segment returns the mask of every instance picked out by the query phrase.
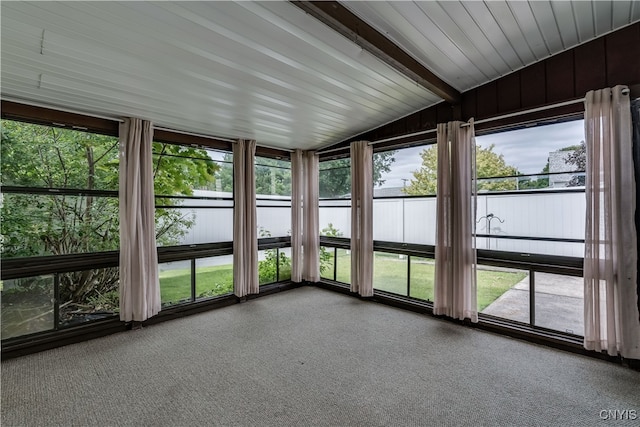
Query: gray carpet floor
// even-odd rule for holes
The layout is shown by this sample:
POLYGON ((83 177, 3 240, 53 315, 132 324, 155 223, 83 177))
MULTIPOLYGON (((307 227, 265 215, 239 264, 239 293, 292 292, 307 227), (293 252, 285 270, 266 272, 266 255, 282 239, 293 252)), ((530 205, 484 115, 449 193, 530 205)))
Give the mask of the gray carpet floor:
POLYGON ((640 373, 618 365, 523 342, 429 317, 315 288, 304 287, 236 305, 111 336, 2 362, 1 426, 197 426, 202 425, 291 426, 329 425, 334 426, 510 426, 533 425, 545 426, 640 425, 640 373), (636 411, 636 420, 628 412, 625 420, 602 419, 602 410, 636 411))

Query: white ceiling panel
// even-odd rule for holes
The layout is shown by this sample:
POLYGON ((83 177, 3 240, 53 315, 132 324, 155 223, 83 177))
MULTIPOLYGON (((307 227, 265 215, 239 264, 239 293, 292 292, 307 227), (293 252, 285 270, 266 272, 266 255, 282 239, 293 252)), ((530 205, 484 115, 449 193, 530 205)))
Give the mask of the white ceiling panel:
POLYGON ((495 79, 540 60, 640 20, 640 1, 549 1, 545 0, 523 1, 466 1, 408 1, 388 2, 366 1, 340 1, 350 10, 379 31, 388 34, 399 46, 448 83, 462 92, 495 79), (437 46, 438 52, 434 53, 433 45, 437 46))
MULTIPOLYGON (((584 1, 586 2, 575 2, 573 5, 573 9, 574 17, 580 42, 591 39, 591 38, 595 37, 595 25, 593 3, 584 1)), ((625 17, 628 21, 629 16, 625 17)))
POLYGON ((153 120, 157 125, 228 138, 255 138, 261 144, 285 148, 316 148, 336 142, 439 102, 439 98, 299 9, 286 3, 176 2, 2 2, 2 93, 5 97, 22 99, 104 115, 133 115, 153 120))
MULTIPOLYGON (((312 149, 335 143, 439 102, 440 98, 289 2, 126 2, 1 2, 1 90, 3 97, 109 116, 135 116, 152 120, 158 126, 228 138, 256 138, 260 144, 278 147, 312 149)), ((428 1, 342 1, 351 11, 377 29, 443 80, 462 92, 640 19, 640 7, 637 1, 428 1)))

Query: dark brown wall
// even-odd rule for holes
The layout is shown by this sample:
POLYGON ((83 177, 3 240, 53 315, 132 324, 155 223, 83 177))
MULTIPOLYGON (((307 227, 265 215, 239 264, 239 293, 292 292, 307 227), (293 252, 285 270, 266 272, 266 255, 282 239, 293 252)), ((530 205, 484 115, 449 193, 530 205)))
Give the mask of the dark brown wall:
MULTIPOLYGON (((482 119, 583 97, 587 91, 623 84, 630 86, 640 84, 640 22, 556 55, 464 93, 459 106, 452 106, 443 102, 376 129, 357 136, 342 144, 347 145, 350 141, 363 140, 373 141, 435 128, 436 124, 456 119, 467 120, 471 118, 482 119)), ((526 121, 583 112, 583 105, 578 103, 570 106, 476 126, 476 131, 522 123, 526 121)), ((404 142, 409 142, 421 139, 413 137, 404 142)))

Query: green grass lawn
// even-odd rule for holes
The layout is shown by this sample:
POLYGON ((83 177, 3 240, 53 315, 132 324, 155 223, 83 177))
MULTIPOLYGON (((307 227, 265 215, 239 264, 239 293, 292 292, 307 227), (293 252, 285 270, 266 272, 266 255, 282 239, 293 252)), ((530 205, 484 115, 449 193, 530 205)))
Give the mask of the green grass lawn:
MULTIPOLYGON (((393 254, 376 253, 374 259, 374 288, 402 295, 407 295, 407 258, 393 254)), ((483 268, 477 271, 477 293, 478 311, 482 311, 506 291, 526 277, 526 272, 498 270, 483 268)), ((197 268, 196 277, 196 297, 201 298, 227 294, 233 292, 233 274, 232 265, 227 265, 197 268)), ((435 265, 432 259, 412 257, 410 269, 410 297, 433 301, 435 265)), ((164 305, 190 300, 190 269, 176 269, 160 272, 161 298, 164 305)), ((337 249, 337 268, 336 281, 350 284, 350 255, 346 249, 337 249)), ((333 280, 334 276, 333 262, 320 273, 321 277, 333 280)), ((290 267, 286 266, 280 270, 281 281, 290 278, 290 267)), ((275 277, 260 277, 260 284, 275 282, 275 277)), ((327 248, 332 255, 331 260, 333 261, 333 249, 327 248)))
MULTIPOLYGON (((233 268, 232 264, 207 267, 196 267, 196 299, 204 298, 228 294, 233 292, 233 268)), ((160 272, 161 303, 165 304, 173 304, 190 300, 191 292, 191 274, 190 269, 178 268, 179 269, 167 270, 160 272)), ((291 266, 282 266, 279 271, 280 280, 289 280, 291 277, 291 266)), ((260 276, 260 285, 275 282, 275 271, 268 277, 260 276)))
MULTIPOLYGON (((231 264, 226 265, 207 267, 198 267, 196 270, 196 298, 201 298, 227 294, 233 292, 233 269, 231 264)), ((191 295, 191 276, 190 269, 182 269, 168 270, 160 272, 161 300, 163 304, 172 304, 189 300, 191 295)))
MULTIPOLYGON (((407 257, 401 258, 396 254, 388 254, 376 253, 374 259, 374 288, 402 295, 407 295, 407 257)), ((526 277, 526 273, 518 271, 490 270, 492 269, 478 269, 477 276, 477 294, 478 310, 481 311, 489 305, 505 292, 526 277)), ((433 301, 434 277, 434 260, 425 258, 411 257, 410 277, 410 297, 433 301)), ((350 283, 350 256, 346 250, 340 249, 337 256, 337 280, 346 283, 350 283)), ((333 280, 333 265, 322 272, 321 277, 333 280)))

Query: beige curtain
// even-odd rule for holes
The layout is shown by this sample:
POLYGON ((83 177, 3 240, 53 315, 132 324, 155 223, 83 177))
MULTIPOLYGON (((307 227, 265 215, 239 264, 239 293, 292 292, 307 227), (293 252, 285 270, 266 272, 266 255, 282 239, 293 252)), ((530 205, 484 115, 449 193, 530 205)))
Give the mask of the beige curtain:
POLYGON ((628 95, 623 93, 626 87, 617 87, 587 92, 585 99, 586 172, 585 187, 587 211, 586 218, 584 271, 585 294, 584 299, 585 332, 584 345, 586 349, 598 351, 606 350, 608 354, 640 359, 640 325, 636 298, 637 262, 637 237, 634 220, 636 197, 636 187, 633 168, 630 101, 628 95))
POLYGON ((446 124, 439 124, 437 130, 437 208, 434 303, 434 314, 444 315, 458 319, 470 318, 472 322, 477 322, 476 270, 476 256, 474 232, 475 218, 474 162, 475 148, 473 121, 468 127, 461 127, 462 122, 450 122, 446 124))
POLYGON ((303 229, 304 225, 303 220, 303 196, 305 189, 303 151, 298 149, 291 153, 292 194, 292 200, 291 204, 292 212, 292 232, 291 237, 292 257, 291 261, 292 265, 291 278, 292 282, 301 283, 303 276, 303 229))
POLYGON ((351 163, 351 268, 351 291, 366 297, 373 296, 373 223, 372 219, 373 211, 373 151, 371 146, 365 141, 352 142, 350 149, 351 163))
POLYGON ((319 159, 317 154, 311 150, 304 153, 304 163, 305 189, 303 199, 303 231, 304 259, 303 280, 311 282, 320 282, 319 255, 319 159))
POLYGON ((127 118, 120 124, 119 133, 120 158, 119 171, 120 258, 120 282, 119 286, 120 298, 120 319, 124 321, 143 321, 157 314, 161 309, 161 304, 154 217, 154 192, 152 150, 153 128, 151 122, 133 118, 127 118))
POLYGON ((239 297, 243 297, 249 294, 255 294, 259 292, 258 272, 257 225, 254 160, 256 145, 256 140, 239 140, 233 144, 234 190, 234 223, 233 262, 234 294, 239 297))

